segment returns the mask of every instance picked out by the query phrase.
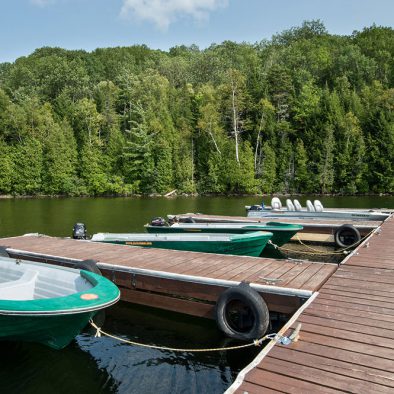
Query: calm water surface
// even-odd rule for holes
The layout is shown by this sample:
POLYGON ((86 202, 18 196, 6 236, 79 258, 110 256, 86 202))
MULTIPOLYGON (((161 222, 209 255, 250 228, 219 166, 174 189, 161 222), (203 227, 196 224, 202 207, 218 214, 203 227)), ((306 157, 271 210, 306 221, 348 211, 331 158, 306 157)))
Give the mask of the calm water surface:
MULTIPOLYGON (((0 393, 204 393, 222 393, 232 382, 239 371, 256 356, 256 350, 200 354, 170 352, 125 345, 108 338, 96 338, 89 332, 83 332, 72 344, 62 351, 55 351, 36 344, 0 342, 2 354, 0 361, 0 393)), ((86 224, 90 234, 101 231, 116 232, 143 232, 143 227, 152 217, 178 213, 197 212, 212 214, 245 215, 244 206, 260 203, 262 199, 254 197, 190 197, 173 199, 157 198, 85 198, 51 199, 0 199, 0 237, 19 235, 32 232, 60 236, 70 236, 74 222, 80 221, 86 224)), ((104 328, 108 331, 134 341, 173 347, 217 347, 229 345, 217 330, 214 322, 147 308, 120 303, 108 311, 104 328)), ((394 208, 394 197, 334 197, 319 198, 325 207, 394 208)), ((303 206, 307 198, 313 199, 313 195, 299 199, 303 206)))
MULTIPOLYGON (((244 206, 262 203, 260 197, 179 197, 170 199, 162 198, 92 198, 38 199, 0 199, 0 236, 9 236, 35 232, 51 235, 62 236, 70 236, 74 222, 80 221, 86 224, 90 234, 97 232, 140 232, 144 231, 143 225, 150 221, 154 216, 192 212, 211 214, 236 215, 245 216, 244 206)), ((394 196, 389 196, 375 197, 319 197, 325 207, 334 207, 375 208, 379 207, 394 208, 394 196)), ((307 198, 314 200, 314 196, 298 198, 304 207, 307 198)), ((270 198, 264 198, 265 204, 270 203, 270 198)), ((283 203, 285 198, 281 198, 283 203)))

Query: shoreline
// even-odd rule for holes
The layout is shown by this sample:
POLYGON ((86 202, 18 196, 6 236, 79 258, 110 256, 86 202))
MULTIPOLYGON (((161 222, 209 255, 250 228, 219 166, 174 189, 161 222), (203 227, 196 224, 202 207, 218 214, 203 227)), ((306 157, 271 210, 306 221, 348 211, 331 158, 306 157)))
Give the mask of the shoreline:
POLYGON ((194 193, 190 194, 182 193, 178 194, 174 193, 170 195, 153 193, 155 194, 131 194, 123 195, 119 194, 109 195, 50 195, 41 194, 33 195, 14 195, 8 194, 0 195, 0 200, 13 199, 52 199, 75 198, 147 198, 145 197, 154 198, 162 198, 171 199, 181 197, 187 198, 192 197, 248 197, 269 198, 276 197, 285 198, 297 196, 300 197, 308 196, 329 197, 385 197, 394 196, 394 193, 372 193, 354 194, 332 193, 323 194, 321 193, 296 193, 288 194, 290 193, 283 194, 279 193, 261 194, 237 194, 215 193, 194 193))

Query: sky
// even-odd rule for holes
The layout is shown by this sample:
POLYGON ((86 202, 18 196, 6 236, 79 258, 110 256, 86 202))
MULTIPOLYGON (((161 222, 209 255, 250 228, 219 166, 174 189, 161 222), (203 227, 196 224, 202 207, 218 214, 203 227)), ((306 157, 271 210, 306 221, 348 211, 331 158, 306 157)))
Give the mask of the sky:
POLYGON ((348 35, 355 31, 374 24, 382 26, 394 27, 394 0, 144 0, 0 0, 0 62, 13 62, 17 57, 30 55, 36 48, 47 46, 91 51, 97 48, 144 44, 153 49, 167 50, 173 46, 197 44, 202 50, 213 43, 220 43, 226 40, 254 43, 263 40, 292 27, 301 25, 303 21, 320 19, 331 34, 348 35))

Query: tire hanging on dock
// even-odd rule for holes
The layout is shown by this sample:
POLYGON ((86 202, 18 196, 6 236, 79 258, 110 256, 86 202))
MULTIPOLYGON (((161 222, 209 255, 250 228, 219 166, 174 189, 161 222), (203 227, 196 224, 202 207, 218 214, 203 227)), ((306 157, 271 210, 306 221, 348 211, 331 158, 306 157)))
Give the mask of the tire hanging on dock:
MULTIPOLYGON (((98 269, 96 260, 91 259, 87 259, 89 260, 84 260, 75 264, 74 268, 77 269, 83 270, 97 274, 101 276, 102 276, 102 272, 98 269)), ((101 327, 103 326, 106 318, 106 313, 104 309, 100 310, 94 315, 92 319, 96 326, 101 327)))
POLYGON ((261 338, 268 329, 270 321, 268 308, 262 297, 246 283, 243 282, 239 285, 228 289, 221 294, 217 302, 215 311, 216 317, 216 321, 220 330, 230 337, 235 339, 246 340, 251 340, 261 338))
POLYGON ((359 243, 361 239, 361 237, 360 233, 357 228, 352 225, 348 224, 344 224, 337 229, 334 235, 335 244, 340 247, 344 248, 355 245, 359 243))
POLYGON ((88 260, 84 260, 75 264, 74 268, 84 270, 95 273, 95 274, 102 275, 101 271, 98 269, 96 260, 89 259, 88 260))
POLYGON ((7 253, 6 247, 0 246, 0 256, 3 257, 10 257, 8 251, 7 253))

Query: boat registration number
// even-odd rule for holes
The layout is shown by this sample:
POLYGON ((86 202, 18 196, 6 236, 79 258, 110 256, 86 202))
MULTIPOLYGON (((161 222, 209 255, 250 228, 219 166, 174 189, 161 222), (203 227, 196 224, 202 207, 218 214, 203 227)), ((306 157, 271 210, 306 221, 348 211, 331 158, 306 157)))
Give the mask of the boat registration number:
POLYGON ((131 242, 126 242, 127 245, 142 246, 148 246, 152 245, 152 242, 142 241, 129 241, 131 242))

